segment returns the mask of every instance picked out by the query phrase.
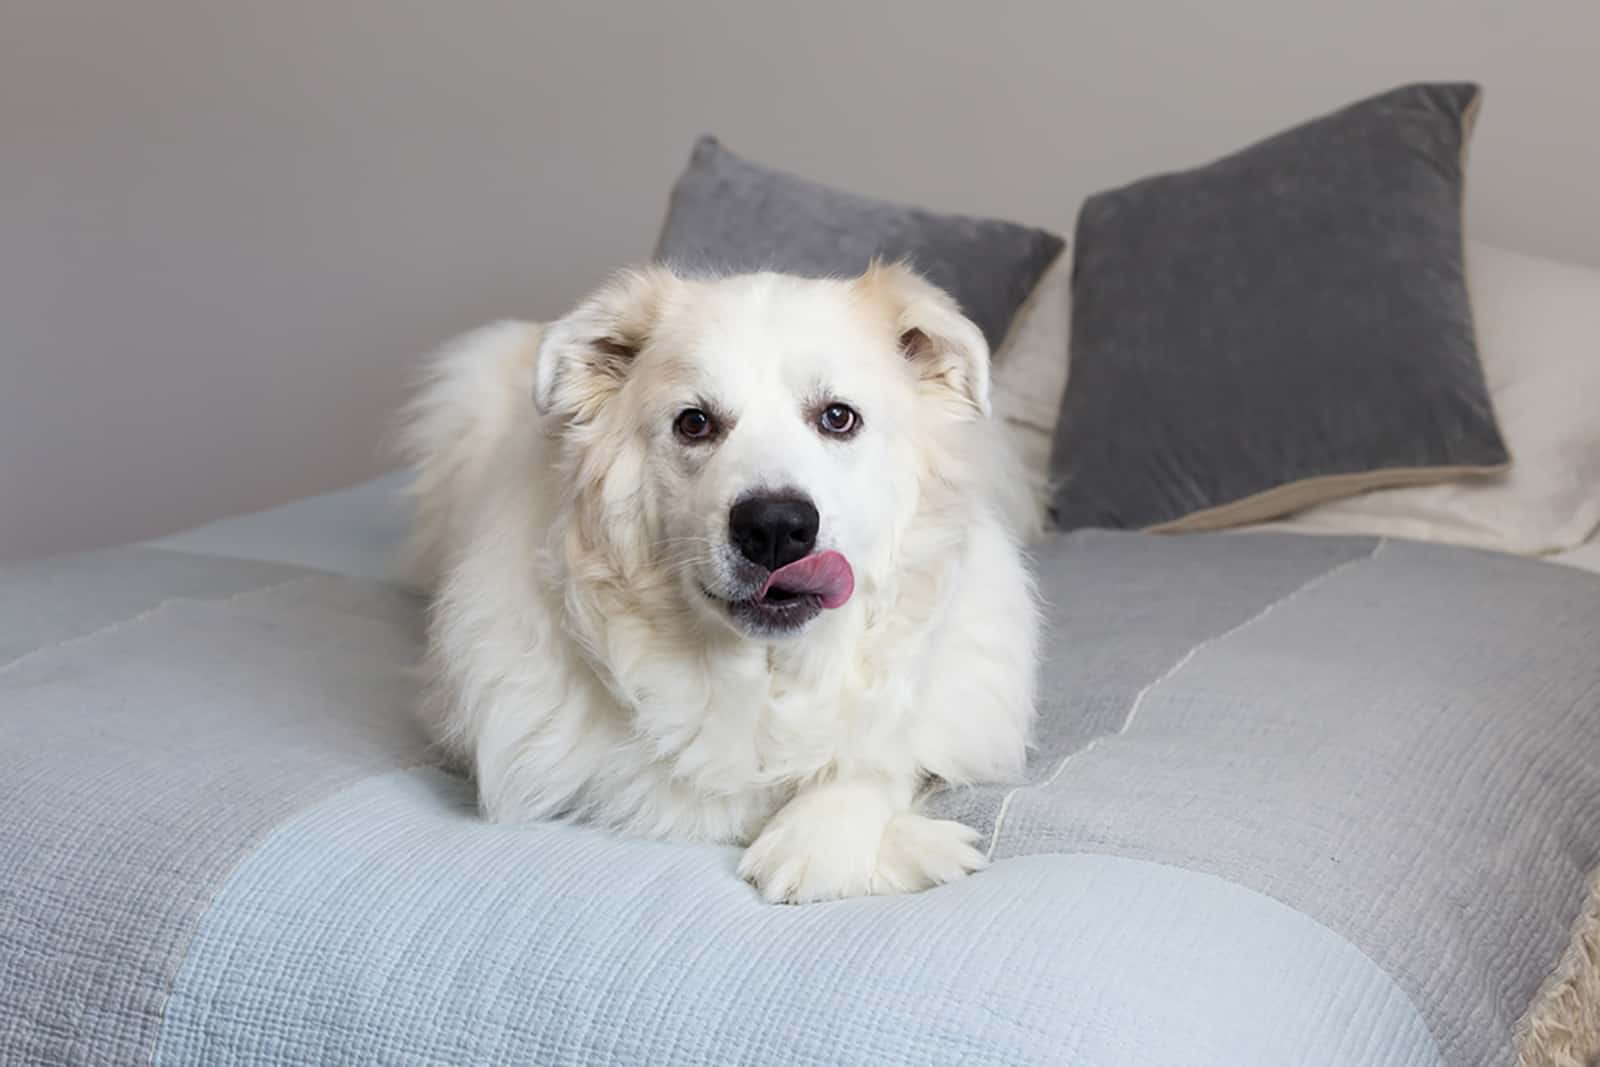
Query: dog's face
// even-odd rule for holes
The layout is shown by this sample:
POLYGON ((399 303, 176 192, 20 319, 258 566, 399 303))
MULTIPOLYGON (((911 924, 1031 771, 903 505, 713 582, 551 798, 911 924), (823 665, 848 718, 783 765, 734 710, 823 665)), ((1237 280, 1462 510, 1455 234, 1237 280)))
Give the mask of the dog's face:
POLYGON ((980 417, 987 407, 987 351, 980 334, 945 295, 902 267, 885 267, 852 281, 806 280, 771 273, 693 282, 659 271, 624 276, 546 332, 536 371, 535 399, 556 416, 575 458, 576 489, 593 514, 585 533, 625 579, 672 598, 700 617, 762 639, 800 633, 824 611, 849 601, 855 583, 878 586, 893 568, 897 547, 915 514, 922 479, 930 476, 921 442, 938 423, 980 417))

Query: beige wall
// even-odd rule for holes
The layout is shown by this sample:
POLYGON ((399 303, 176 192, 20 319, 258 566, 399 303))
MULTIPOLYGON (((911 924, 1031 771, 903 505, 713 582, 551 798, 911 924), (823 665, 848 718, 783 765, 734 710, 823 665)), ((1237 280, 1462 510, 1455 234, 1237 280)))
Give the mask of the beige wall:
POLYGON ((1003 215, 1069 232, 1078 199, 1097 188, 1204 159, 1357 96, 1417 78, 1477 78, 1489 87, 1472 160, 1471 215, 1478 237, 1600 264, 1600 4, 1593 0, 1356 0, 1163 3, 674 2, 645 4, 286 0, 271 2, 6 0, 0 7, 0 558, 115 542, 348 482, 376 469, 380 428, 418 354, 448 334, 498 315, 555 315, 613 265, 648 253, 668 186, 696 132, 713 130, 738 152, 849 187, 944 209, 1003 215))

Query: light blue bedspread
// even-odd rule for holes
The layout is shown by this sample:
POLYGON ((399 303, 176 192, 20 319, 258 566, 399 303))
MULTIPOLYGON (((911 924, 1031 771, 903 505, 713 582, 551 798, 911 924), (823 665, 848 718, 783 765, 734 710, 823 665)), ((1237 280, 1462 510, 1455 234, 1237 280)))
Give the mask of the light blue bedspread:
POLYGON ((1514 1026, 1564 947, 1600 842, 1600 578, 1505 557, 1373 540, 1082 533, 1046 545, 1037 563, 1051 612, 1040 741, 1027 786, 943 793, 936 806, 982 830, 997 861, 987 872, 926 894, 802 907, 767 906, 736 877, 734 850, 636 841, 577 827, 492 827, 476 817, 469 785, 438 770, 408 716, 421 631, 420 601, 380 579, 399 527, 392 480, 148 545, 0 570, 0 1064, 719 1064, 1474 1065, 1510 1063, 1514 1026))

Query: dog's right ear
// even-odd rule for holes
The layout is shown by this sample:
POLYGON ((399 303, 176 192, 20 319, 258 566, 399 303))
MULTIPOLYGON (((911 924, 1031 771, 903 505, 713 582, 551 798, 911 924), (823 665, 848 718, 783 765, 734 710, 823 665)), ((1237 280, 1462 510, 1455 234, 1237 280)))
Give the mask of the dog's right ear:
POLYGON ((620 272, 569 314, 546 327, 535 359, 533 393, 535 407, 542 415, 557 411, 580 423, 591 418, 603 402, 619 390, 635 357, 648 341, 664 303, 679 280, 665 268, 654 266, 620 272))
POLYGON ((991 409, 990 353, 980 329, 963 314, 955 300, 903 263, 873 262, 853 286, 888 316, 905 359, 917 369, 922 386, 959 418, 988 417, 991 409))

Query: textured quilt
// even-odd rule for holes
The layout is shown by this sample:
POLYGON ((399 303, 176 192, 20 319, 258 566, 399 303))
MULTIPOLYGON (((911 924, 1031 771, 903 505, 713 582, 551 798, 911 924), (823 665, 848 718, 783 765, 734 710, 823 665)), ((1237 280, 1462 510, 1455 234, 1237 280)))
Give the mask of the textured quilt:
POLYGON ((1531 1005, 1556 998, 1576 1049, 1587 981, 1573 936, 1600 853, 1600 579, 1552 566, 1459 550, 1363 540, 1081 533, 1047 545, 1037 561, 1051 616, 1039 743, 1026 785, 944 792, 935 805, 983 832, 994 866, 960 883, 918 895, 801 907, 767 906, 736 877, 734 850, 643 842, 569 826, 491 827, 476 817, 469 785, 436 769, 409 716, 421 630, 421 603, 375 578, 159 548, 133 548, 0 570, 0 1064, 714 1064, 1455 1065, 1511 1064, 1531 1005))

